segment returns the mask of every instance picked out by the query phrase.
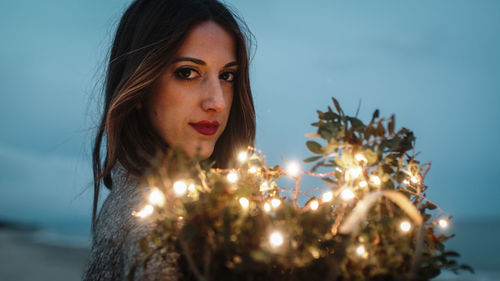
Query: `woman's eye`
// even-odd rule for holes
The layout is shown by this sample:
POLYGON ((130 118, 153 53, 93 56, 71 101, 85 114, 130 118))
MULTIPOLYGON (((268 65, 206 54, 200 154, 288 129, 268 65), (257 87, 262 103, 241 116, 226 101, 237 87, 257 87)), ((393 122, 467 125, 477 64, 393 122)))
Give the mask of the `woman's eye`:
POLYGON ((179 78, 185 80, 190 80, 196 78, 197 74, 196 70, 195 70, 191 68, 181 68, 175 71, 175 75, 179 78))
POLYGON ((235 73, 230 71, 226 72, 225 72, 221 74, 220 74, 219 78, 228 82, 233 82, 235 77, 235 73))

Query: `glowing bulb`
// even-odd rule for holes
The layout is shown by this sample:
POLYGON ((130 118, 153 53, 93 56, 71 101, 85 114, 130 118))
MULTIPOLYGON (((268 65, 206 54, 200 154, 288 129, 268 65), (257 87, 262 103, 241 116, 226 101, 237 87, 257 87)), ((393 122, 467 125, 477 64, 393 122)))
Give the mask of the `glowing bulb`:
POLYGON ((401 221, 400 228, 403 232, 407 232, 410 231, 412 226, 411 225, 408 221, 403 221, 402 223, 401 221))
POLYGON ((438 222, 440 227, 443 229, 446 229, 449 225, 448 220, 444 219, 440 219, 438 222))
POLYGON ((293 177, 299 176, 298 175, 300 171, 300 168, 297 162, 292 162, 287 165, 287 174, 293 177))
POLYGON ((240 205, 245 209, 247 209, 249 207, 249 203, 250 203, 248 199, 244 197, 241 197, 239 200, 240 205))
POLYGON ((271 210, 271 205, 270 204, 266 202, 264 205, 264 211, 266 212, 270 212, 271 210))
POLYGON ((410 184, 409 180, 406 179, 402 182, 406 185, 409 185, 410 184))
POLYGON ((230 183, 234 183, 238 180, 238 176, 237 173, 233 172, 231 172, 227 175, 227 179, 230 183))
POLYGON ((282 200, 278 199, 275 198, 271 200, 271 204, 273 208, 276 208, 280 206, 281 205, 281 201, 282 200))
POLYGON ((322 201, 325 202, 330 202, 333 198, 333 193, 332 191, 328 191, 324 193, 323 193, 322 197, 322 201))
POLYGON ((174 191, 176 194, 176 195, 180 196, 186 193, 187 187, 186 183, 183 181, 176 181, 173 186, 174 191))
POLYGON ((157 188, 153 188, 149 196, 149 202, 154 205, 162 206, 164 204, 165 200, 164 194, 157 188))
POLYGON ((265 181, 261 184, 260 189, 260 191, 266 191, 271 189, 269 186, 268 182, 266 181, 265 181))
POLYGON ((411 182, 415 184, 419 182, 419 179, 417 177, 413 176, 411 178, 411 182))
POLYGON ((319 206, 319 204, 318 200, 315 199, 313 200, 309 203, 309 208, 313 211, 317 210, 319 206))
POLYGON ((344 189, 341 193, 341 197, 344 201, 348 201, 354 198, 355 196, 355 195, 351 189, 349 188, 344 189))
POLYGON ((252 174, 255 174, 257 172, 257 168, 256 167, 253 167, 249 168, 248 172, 252 174))
POLYGON ((368 257, 367 256, 367 253, 365 247, 362 245, 361 245, 356 248, 356 254, 364 258, 368 257))
POLYGON ((375 175, 371 175, 373 176, 370 176, 370 180, 374 185, 379 186, 381 183, 381 181, 379 177, 375 175))
POLYGON ((132 215, 137 217, 144 218, 152 214, 154 210, 153 206, 148 204, 149 205, 144 206, 139 212, 133 212, 132 215))
POLYGON ((269 238, 269 241, 272 247, 278 247, 282 245, 284 241, 283 237, 281 233, 277 231, 276 231, 272 233, 269 238))
POLYGON ((351 168, 349 169, 349 173, 353 179, 357 178, 362 172, 362 168, 361 167, 357 167, 355 168, 351 168))
POLYGON ((248 156, 247 152, 245 151, 241 151, 238 155, 238 160, 241 162, 243 162, 247 160, 248 156))
POLYGON ((360 187, 363 188, 364 188, 368 185, 366 181, 361 181, 359 184, 360 187))
POLYGON ((191 183, 191 184, 188 185, 188 190, 191 192, 195 191, 195 185, 191 183))
POLYGON ((368 161, 366 157, 361 153, 357 153, 355 156, 356 161, 360 162, 361 163, 367 163, 368 161))

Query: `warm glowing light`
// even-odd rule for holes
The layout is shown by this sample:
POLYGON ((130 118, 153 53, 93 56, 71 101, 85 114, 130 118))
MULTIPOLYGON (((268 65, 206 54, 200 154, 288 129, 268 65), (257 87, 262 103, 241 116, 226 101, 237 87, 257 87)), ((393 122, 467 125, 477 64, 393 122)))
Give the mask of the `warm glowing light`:
POLYGON ((349 188, 345 188, 341 193, 341 197, 344 201, 348 201, 354 198, 355 196, 355 195, 351 189, 349 188))
POLYGON ((359 186, 362 188, 364 188, 369 184, 365 181, 361 181, 359 184, 359 186))
POLYGON ((379 186, 381 184, 381 180, 378 176, 374 175, 372 175, 371 177, 370 175, 370 180, 374 185, 379 186))
POLYGON ((418 177, 414 176, 411 177, 411 182, 415 184, 419 182, 419 181, 418 177))
POLYGON ((409 180, 405 179, 404 181, 403 179, 403 183, 406 185, 409 185, 410 184, 409 180))
POLYGON ((179 196, 184 195, 186 193, 187 187, 186 183, 183 181, 176 181, 173 186, 174 192, 179 196))
POLYGON ((239 200, 240 205, 245 209, 247 209, 249 207, 249 203, 250 203, 248 199, 244 197, 241 197, 239 200))
POLYGON ((272 247, 278 247, 282 245, 284 241, 284 239, 281 233, 277 231, 276 231, 272 233, 269 238, 269 241, 272 247))
POLYGON ((264 211, 266 212, 270 212, 271 210, 271 205, 270 204, 266 202, 264 205, 264 211))
POLYGON ((361 153, 357 153, 355 156, 356 161, 360 162, 361 163, 367 163, 368 161, 366 157, 361 153))
POLYGON ((237 182, 238 178, 238 174, 235 172, 231 172, 227 175, 227 179, 230 183, 234 183, 237 182))
POLYGON ((322 201, 325 202, 330 202, 333 198, 333 193, 332 191, 328 191, 324 193, 323 193, 322 197, 322 201))
POLYGON ((313 211, 317 210, 319 206, 319 204, 318 200, 315 199, 313 200, 309 203, 309 208, 313 211))
POLYGON ((196 189, 194 184, 192 183, 188 185, 188 190, 191 192, 195 191, 196 189))
POLYGON ((152 214, 154 210, 153 206, 148 204, 149 205, 144 206, 139 212, 133 212, 132 215, 140 218, 144 218, 152 214))
POLYGON ((247 152, 245 151, 241 151, 238 155, 238 160, 241 162, 243 162, 247 160, 248 156, 247 152))
POLYGON ((300 166, 296 162, 292 162, 287 165, 287 174, 290 176, 295 177, 299 175, 300 170, 300 166))
POLYGON ((368 257, 367 256, 367 253, 365 247, 362 245, 361 245, 356 248, 356 254, 364 258, 368 257))
POLYGON ((257 168, 256 167, 253 167, 249 168, 248 172, 252 174, 255 174, 257 172, 257 168))
POLYGON ((163 193, 157 188, 153 188, 149 196, 149 202, 154 205, 162 206, 163 205, 165 201, 165 197, 163 193))
POLYGON ((360 167, 356 167, 354 168, 350 168, 348 171, 350 175, 353 179, 357 178, 362 172, 362 168, 360 167))
POLYGON ((281 200, 279 199, 275 198, 271 200, 271 206, 274 208, 276 208, 280 206, 281 204, 281 200))
POLYGON ((267 181, 265 181, 261 184, 260 189, 260 191, 266 191, 271 189, 267 181))
POLYGON ((401 221, 400 228, 403 232, 407 232, 410 231, 412 226, 411 226, 410 222, 406 221, 403 221, 402 223, 401 221))
POLYGON ((449 225, 449 224, 448 220, 444 219, 440 219, 438 222, 440 227, 443 229, 446 229, 449 225))

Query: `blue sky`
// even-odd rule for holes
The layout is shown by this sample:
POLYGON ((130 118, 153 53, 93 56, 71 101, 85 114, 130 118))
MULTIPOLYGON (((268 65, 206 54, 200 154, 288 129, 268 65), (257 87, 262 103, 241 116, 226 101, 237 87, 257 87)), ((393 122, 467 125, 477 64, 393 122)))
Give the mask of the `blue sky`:
MULTIPOLYGON (((497 1, 355 1, 235 1, 229 2, 245 20, 255 37, 251 78, 257 114, 257 144, 268 156, 270 164, 279 164, 282 160, 303 159, 307 157, 304 134, 313 130, 310 124, 316 120, 315 109, 325 109, 333 95, 340 101, 346 112, 354 114, 361 99, 360 115, 365 121, 377 107, 384 116, 396 115, 397 125, 410 128, 415 132, 421 160, 434 162, 426 183, 430 186, 428 197, 456 218, 500 217, 500 210, 496 203, 500 195, 500 186, 498 182, 500 151, 499 145, 500 95, 500 21, 497 15, 500 5, 497 1)), ((84 224, 89 221, 91 206, 90 144, 97 111, 96 102, 106 54, 118 19, 129 1, 22 0, 0 2, 0 94, 0 217, 50 224, 62 224, 70 221, 84 224)))

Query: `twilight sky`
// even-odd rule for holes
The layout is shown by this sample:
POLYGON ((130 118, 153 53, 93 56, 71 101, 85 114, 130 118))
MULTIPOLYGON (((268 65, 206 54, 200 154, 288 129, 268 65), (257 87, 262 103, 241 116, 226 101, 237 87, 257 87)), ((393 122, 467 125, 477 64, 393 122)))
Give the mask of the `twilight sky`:
MULTIPOLYGON (((497 201, 500 196, 499 171, 500 71, 500 20, 497 15, 500 5, 497 1, 424 0, 411 2, 394 0, 370 1, 345 1, 235 0, 229 2, 246 22, 255 37, 254 43, 251 78, 257 114, 257 146, 268 154, 269 164, 280 164, 282 160, 303 159, 307 157, 304 134, 314 130, 310 125, 316 118, 315 109, 325 109, 333 95, 338 99, 347 113, 354 114, 361 99, 360 115, 366 122, 377 107, 383 116, 396 115, 397 127, 404 126, 413 130, 417 137, 416 147, 422 161, 432 161, 433 165, 427 180, 429 187, 428 197, 448 213, 458 218, 500 217, 497 201)), ((0 94, 0 218, 14 219, 56 226, 72 224, 88 226, 91 207, 90 143, 96 118, 98 94, 108 47, 119 17, 129 1, 21 0, 0 2, 0 94)))

